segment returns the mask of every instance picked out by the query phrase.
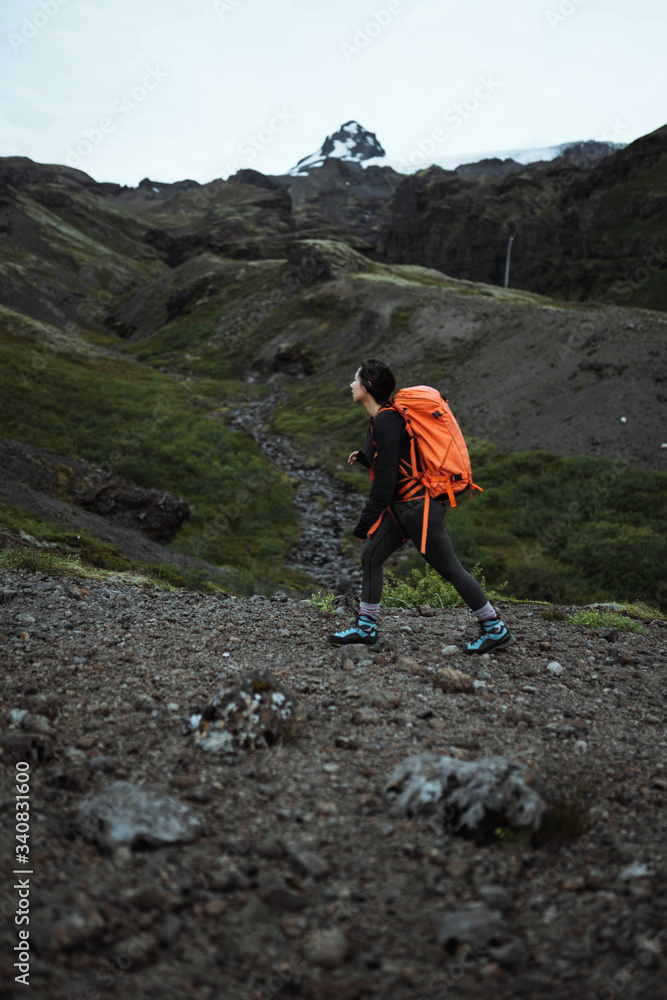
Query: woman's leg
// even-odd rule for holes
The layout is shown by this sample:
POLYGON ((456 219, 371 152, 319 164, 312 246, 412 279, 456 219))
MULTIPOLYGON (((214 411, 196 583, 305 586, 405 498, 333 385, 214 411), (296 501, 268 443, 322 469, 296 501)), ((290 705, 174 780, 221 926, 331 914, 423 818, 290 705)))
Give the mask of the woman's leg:
POLYGON ((355 643, 373 646, 377 644, 377 630, 376 617, 383 587, 383 563, 403 542, 403 535, 388 509, 384 515, 380 525, 365 543, 362 555, 363 576, 361 606, 356 625, 329 636, 329 642, 337 647, 355 643))
MULTIPOLYGON (((464 569, 455 553, 452 543, 443 523, 446 508, 438 501, 430 501, 427 538, 424 556, 427 562, 445 579, 452 584, 463 599, 473 611, 481 610, 488 602, 483 589, 470 573, 464 569)), ((407 533, 419 551, 423 524, 424 500, 414 500, 397 506, 399 515, 407 533)))
MULTIPOLYGON (((480 626, 480 636, 466 645, 467 654, 482 654, 503 648, 513 642, 514 638, 495 611, 479 583, 463 568, 455 553, 450 539, 443 525, 445 507, 437 501, 431 501, 429 511, 425 557, 427 561, 442 577, 450 582, 475 614, 480 626)), ((415 546, 420 549, 423 524, 424 500, 415 500, 397 506, 399 517, 415 546)))
POLYGON ((373 534, 366 540, 361 558, 363 575, 362 586, 362 602, 368 604, 379 604, 381 598, 383 586, 383 565, 387 558, 403 544, 403 535, 388 509, 384 514, 380 525, 373 534))

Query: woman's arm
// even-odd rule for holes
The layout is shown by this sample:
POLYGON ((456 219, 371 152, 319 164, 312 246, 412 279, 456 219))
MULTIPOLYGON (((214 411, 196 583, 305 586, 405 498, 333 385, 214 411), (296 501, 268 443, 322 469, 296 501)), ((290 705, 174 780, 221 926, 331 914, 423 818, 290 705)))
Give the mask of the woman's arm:
POLYGON ((396 488, 401 450, 402 437, 405 425, 402 416, 394 410, 387 410, 379 413, 373 421, 373 430, 375 441, 376 454, 374 468, 374 478, 369 496, 353 534, 357 538, 365 538, 369 529, 392 501, 396 488))
POLYGON ((353 464, 356 461, 364 467, 370 469, 371 464, 366 454, 363 450, 358 450, 351 453, 348 460, 349 464, 353 464))

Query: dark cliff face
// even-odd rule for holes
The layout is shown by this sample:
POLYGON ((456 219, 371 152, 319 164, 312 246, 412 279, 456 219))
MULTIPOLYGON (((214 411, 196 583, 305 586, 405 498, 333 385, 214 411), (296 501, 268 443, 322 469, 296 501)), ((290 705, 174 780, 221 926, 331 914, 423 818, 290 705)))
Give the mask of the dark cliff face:
POLYGON ((434 267, 454 277, 502 284, 508 239, 513 236, 511 286, 576 300, 590 298, 667 309, 667 257, 660 243, 667 227, 667 126, 588 167, 590 158, 585 148, 546 163, 533 164, 497 177, 449 171, 433 167, 403 179, 386 210, 390 220, 381 232, 377 254, 379 259, 434 267))

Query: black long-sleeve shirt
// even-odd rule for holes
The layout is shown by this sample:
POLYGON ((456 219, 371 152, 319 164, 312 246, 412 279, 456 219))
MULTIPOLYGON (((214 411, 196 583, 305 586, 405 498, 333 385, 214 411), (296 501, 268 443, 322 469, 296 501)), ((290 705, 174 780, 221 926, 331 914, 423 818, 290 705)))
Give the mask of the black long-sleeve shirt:
POLYGON ((353 534, 357 538, 366 538, 369 529, 392 502, 399 499, 397 484, 400 463, 403 458, 409 465, 410 457, 410 444, 403 417, 396 410, 388 408, 378 412, 371 420, 364 450, 358 452, 357 461, 367 468, 371 467, 375 454, 374 477, 370 493, 353 534))

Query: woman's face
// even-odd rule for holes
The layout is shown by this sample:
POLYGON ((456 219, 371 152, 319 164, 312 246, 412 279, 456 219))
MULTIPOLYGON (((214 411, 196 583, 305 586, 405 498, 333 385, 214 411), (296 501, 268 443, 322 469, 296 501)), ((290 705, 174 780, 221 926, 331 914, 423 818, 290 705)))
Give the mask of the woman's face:
POLYGON ((361 368, 359 368, 356 373, 350 385, 353 401, 358 402, 362 402, 367 395, 367 391, 361 383, 360 378, 360 374, 361 368))

